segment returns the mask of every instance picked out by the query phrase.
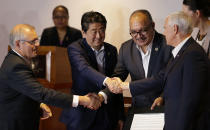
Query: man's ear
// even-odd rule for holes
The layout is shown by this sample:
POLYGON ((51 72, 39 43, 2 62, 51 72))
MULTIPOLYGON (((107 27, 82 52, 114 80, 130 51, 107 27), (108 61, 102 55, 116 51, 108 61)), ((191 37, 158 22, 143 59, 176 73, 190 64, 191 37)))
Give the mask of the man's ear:
POLYGON ((179 31, 179 26, 175 24, 173 26, 173 30, 174 34, 177 34, 179 31))
POLYGON ((195 13, 195 14, 197 18, 201 17, 202 12, 201 14, 200 10, 196 10, 195 13))
POLYGON ((20 43, 21 45, 20 40, 16 40, 18 41, 15 41, 15 43, 14 47, 19 49, 20 47, 20 43))
POLYGON ((152 28, 155 29, 155 24, 156 23, 152 22, 152 28))
POLYGON ((84 38, 86 38, 86 31, 85 33, 82 29, 81 31, 83 39, 84 38))

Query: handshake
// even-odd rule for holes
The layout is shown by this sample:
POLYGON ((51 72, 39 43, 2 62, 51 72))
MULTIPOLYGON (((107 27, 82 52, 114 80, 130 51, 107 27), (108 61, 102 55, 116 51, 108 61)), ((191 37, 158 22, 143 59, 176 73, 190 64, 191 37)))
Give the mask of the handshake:
POLYGON ((129 82, 121 82, 123 81, 119 78, 117 77, 109 78, 109 77, 105 80, 105 84, 111 92, 116 94, 123 93, 123 90, 125 90, 129 89, 129 82))
MULTIPOLYGON (((97 110, 101 105, 104 100, 104 97, 100 94, 92 93, 88 93, 88 94, 83 96, 79 96, 79 105, 81 105, 88 108, 93 110, 97 110)), ((129 89, 129 82, 122 82, 120 78, 116 77, 111 78, 107 77, 104 82, 105 84, 112 93, 118 94, 123 92, 123 90, 125 90, 129 89)))
POLYGON ((96 95, 98 94, 92 93, 88 93, 88 94, 83 96, 79 96, 79 105, 81 105, 92 110, 97 110, 101 105, 101 104, 104 100, 103 96, 100 94, 96 95))

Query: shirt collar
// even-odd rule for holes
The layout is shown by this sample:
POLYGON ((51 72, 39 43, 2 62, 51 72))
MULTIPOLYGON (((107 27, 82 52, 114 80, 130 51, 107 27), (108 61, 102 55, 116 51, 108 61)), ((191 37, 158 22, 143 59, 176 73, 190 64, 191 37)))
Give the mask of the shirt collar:
POLYGON ((172 51, 173 57, 175 58, 178 53, 183 46, 190 37, 190 36, 186 38, 177 45, 172 51))
POLYGON ((28 60, 19 53, 16 51, 14 50, 16 49, 12 49, 15 53, 26 61, 28 62, 30 60, 28 60))
POLYGON ((98 53, 104 50, 104 45, 100 48, 101 49, 97 51, 97 50, 91 47, 91 48, 94 52, 98 53))
MULTIPOLYGON (((150 53, 152 49, 153 42, 154 38, 154 35, 152 40, 147 47, 147 51, 145 55, 150 53)), ((141 52, 143 53, 141 54, 144 54, 141 48, 142 47, 139 47, 136 43, 136 48, 141 52)))

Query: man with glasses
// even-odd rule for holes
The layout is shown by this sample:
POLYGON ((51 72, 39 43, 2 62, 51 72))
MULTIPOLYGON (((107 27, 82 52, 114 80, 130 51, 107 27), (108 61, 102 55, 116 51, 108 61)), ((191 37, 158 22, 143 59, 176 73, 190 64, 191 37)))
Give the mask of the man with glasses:
POLYGON ((96 94, 90 94, 83 96, 78 96, 70 94, 66 94, 49 89, 43 87, 35 78, 31 68, 30 67, 30 63, 31 59, 37 55, 37 48, 39 45, 38 39, 35 30, 31 25, 23 24, 17 24, 12 30, 10 34, 10 43, 11 51, 9 51, 2 64, 0 70, 0 130, 38 130, 39 124, 40 114, 40 110, 43 109, 44 115, 44 119, 52 116, 50 109, 43 103, 63 108, 77 107, 78 105, 82 105, 89 108, 93 109, 97 109, 100 105, 99 97, 98 99, 96 94), (44 102, 41 104, 39 103, 44 102))
MULTIPOLYGON (((131 15, 129 20, 130 28, 130 34, 132 38, 132 39, 129 40, 122 44, 119 53, 118 62, 114 72, 113 76, 118 77, 122 80, 125 81, 129 73, 132 81, 140 80, 146 78, 150 77, 156 74, 158 74, 159 71, 165 67, 168 61, 170 54, 170 50, 169 46, 166 45, 166 42, 164 36, 155 31, 155 23, 154 23, 150 14, 147 10, 135 10, 131 15)), ((137 108, 146 109, 144 110, 149 110, 155 98, 160 95, 161 91, 161 90, 157 91, 151 91, 150 93, 146 93, 132 98, 132 109, 137 108)))

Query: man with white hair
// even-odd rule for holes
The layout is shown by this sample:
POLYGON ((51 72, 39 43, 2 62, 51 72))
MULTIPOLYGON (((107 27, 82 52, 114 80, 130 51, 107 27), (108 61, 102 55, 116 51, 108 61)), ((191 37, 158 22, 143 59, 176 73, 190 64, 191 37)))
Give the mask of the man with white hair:
POLYGON ((130 83, 127 82, 121 83, 121 86, 122 90, 130 90, 132 97, 158 88, 157 86, 164 88, 163 96, 165 103, 165 130, 209 130, 209 121, 210 117, 209 106, 209 89, 208 83, 209 63, 208 58, 203 49, 200 45, 196 43, 190 35, 192 31, 191 20, 187 15, 182 12, 178 12, 171 14, 166 18, 164 26, 164 34, 166 37, 167 43, 175 48, 172 51, 173 56, 170 60, 165 70, 163 71, 157 76, 140 81, 134 81, 130 83))
POLYGON ((39 125, 40 113, 40 107, 44 110, 45 114, 44 117, 47 118, 50 116, 51 112, 48 107, 44 104, 40 105, 41 102, 55 106, 63 108, 68 108, 74 106, 82 105, 86 107, 96 109, 100 106, 100 102, 96 95, 90 94, 83 96, 78 96, 70 94, 66 94, 50 89, 44 88, 35 78, 30 67, 30 60, 37 55, 37 48, 39 45, 38 39, 35 30, 31 25, 23 24, 17 24, 12 30, 10 34, 10 45, 12 49, 5 58, 0 69, 0 130, 38 130, 39 125))

